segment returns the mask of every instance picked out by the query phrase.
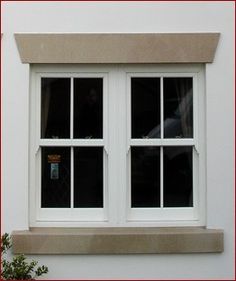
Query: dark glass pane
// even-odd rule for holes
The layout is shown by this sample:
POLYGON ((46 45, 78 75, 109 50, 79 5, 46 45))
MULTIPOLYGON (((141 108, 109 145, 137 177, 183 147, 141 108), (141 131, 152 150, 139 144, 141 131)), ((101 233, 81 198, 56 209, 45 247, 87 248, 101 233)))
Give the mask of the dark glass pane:
POLYGON ((193 138, 193 87, 192 78, 164 78, 164 138, 193 138))
POLYGON ((164 147, 164 207, 193 207, 193 189, 192 166, 192 147, 177 146, 179 147, 164 147))
POLYGON ((132 147, 131 150, 131 207, 160 207, 160 147, 150 147, 132 147))
POLYGON ((66 147, 42 147, 42 187, 41 204, 42 208, 63 208, 70 207, 70 148, 66 147))
POLYGON ((102 138, 103 136, 103 78, 75 78, 74 81, 74 138, 102 138))
POLYGON ((80 147, 78 148, 74 148, 74 207, 89 208, 103 207, 103 147, 80 147))
POLYGON ((160 78, 131 78, 131 128, 132 138, 160 138, 160 78))
POLYGON ((41 138, 70 138, 70 78, 42 78, 41 81, 41 138))

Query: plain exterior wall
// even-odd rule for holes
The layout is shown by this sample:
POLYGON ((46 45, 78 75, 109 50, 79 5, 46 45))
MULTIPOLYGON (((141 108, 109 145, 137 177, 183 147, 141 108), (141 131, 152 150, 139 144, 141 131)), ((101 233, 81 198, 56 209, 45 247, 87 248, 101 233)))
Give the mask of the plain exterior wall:
POLYGON ((67 32, 90 33, 125 33, 200 32, 220 32, 221 36, 213 64, 206 64, 207 147, 207 228, 224 228, 225 242, 225 251, 221 254, 152 255, 114 255, 36 256, 32 257, 49 266, 50 273, 44 279, 222 279, 234 279, 234 123, 234 2, 205 2, 102 2, 7 2, 2 3, 2 102, 2 212, 2 232, 10 232, 16 230, 28 229, 28 153, 29 131, 28 124, 29 116, 28 112, 29 96, 29 65, 23 65, 20 60, 13 34, 22 32, 59 33, 67 32))

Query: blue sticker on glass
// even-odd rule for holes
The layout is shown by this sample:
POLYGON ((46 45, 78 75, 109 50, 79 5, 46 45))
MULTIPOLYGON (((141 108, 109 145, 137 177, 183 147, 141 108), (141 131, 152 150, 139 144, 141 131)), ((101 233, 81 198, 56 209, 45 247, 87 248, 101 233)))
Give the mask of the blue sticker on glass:
POLYGON ((50 164, 51 166, 50 177, 52 180, 56 180, 59 179, 59 163, 52 163, 50 164))

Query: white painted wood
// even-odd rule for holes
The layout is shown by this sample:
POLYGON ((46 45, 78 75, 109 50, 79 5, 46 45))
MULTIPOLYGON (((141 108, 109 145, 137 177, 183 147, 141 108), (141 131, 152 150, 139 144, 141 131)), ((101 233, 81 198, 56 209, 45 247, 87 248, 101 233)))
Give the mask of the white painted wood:
POLYGON ((204 95, 203 77, 198 74, 203 72, 203 68, 197 65, 192 65, 188 68, 184 65, 177 66, 163 65, 140 66, 136 65, 128 66, 124 65, 100 66, 72 66, 68 65, 55 67, 54 65, 32 66, 32 88, 31 93, 32 101, 35 111, 31 111, 36 126, 32 130, 32 138, 36 144, 37 158, 32 154, 31 159, 35 172, 31 174, 37 179, 31 193, 38 204, 31 206, 32 211, 31 224, 35 226, 44 222, 51 221, 55 218, 55 226, 60 225, 64 222, 68 224, 77 225, 85 221, 93 225, 95 221, 102 221, 106 220, 109 225, 128 225, 133 222, 139 222, 142 226, 153 222, 160 226, 165 225, 169 221, 171 225, 175 225, 175 221, 183 221, 183 226, 190 225, 204 225, 204 210, 202 200, 205 187, 198 184, 199 176, 199 151, 199 146, 198 133, 199 129, 198 122, 199 96, 204 95), (94 211, 94 208, 80 209, 73 208, 73 192, 71 192, 71 211, 49 208, 40 208, 40 187, 41 183, 40 172, 40 148, 44 146, 58 146, 71 147, 71 187, 73 191, 73 147, 104 147, 103 155, 104 167, 104 207, 99 211, 94 211), (71 139, 40 139, 40 109, 33 103, 40 104, 40 77, 66 77, 71 78, 71 105, 73 109, 73 78, 80 77, 103 77, 103 139, 73 139, 73 110, 70 115, 71 123, 71 139), (161 102, 161 124, 164 125, 163 82, 163 77, 193 77, 194 121, 194 138, 186 139, 165 139, 162 125, 161 138, 157 139, 131 139, 131 77, 155 77, 160 78, 161 102), (194 208, 164 208, 163 203, 163 146, 193 146, 193 178, 194 208), (130 146, 155 146, 160 147, 161 191, 161 208, 131 208, 131 171, 130 146), (33 206, 38 206, 36 212, 33 206))

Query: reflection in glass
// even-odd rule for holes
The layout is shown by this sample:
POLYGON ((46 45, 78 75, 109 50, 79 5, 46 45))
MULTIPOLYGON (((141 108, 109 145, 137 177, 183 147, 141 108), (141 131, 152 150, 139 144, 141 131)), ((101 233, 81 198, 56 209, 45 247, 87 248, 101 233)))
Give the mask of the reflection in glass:
POLYGON ((174 147, 164 147, 164 207, 193 207, 193 182, 192 175, 193 177, 192 168, 192 147, 182 146, 174 147))
POLYGON ((74 207, 88 208, 103 207, 103 147, 80 147, 78 148, 74 148, 74 207))
POLYGON ((75 78, 74 81, 74 138, 102 138, 103 136, 102 130, 103 130, 103 78, 75 78))
POLYGON ((152 146, 144 147, 131 147, 131 207, 160 207, 160 148, 152 146))
POLYGON ((66 147, 42 147, 42 178, 41 207, 44 208, 63 208, 70 207, 70 148, 66 147))
POLYGON ((70 78, 42 78, 41 81, 41 138, 70 138, 70 78))
POLYGON ((192 78, 184 78, 164 78, 164 138, 193 138, 193 87, 192 78))
POLYGON ((132 138, 156 138, 161 136, 157 136, 156 129, 159 128, 160 120, 160 78, 131 78, 131 130, 132 138))

